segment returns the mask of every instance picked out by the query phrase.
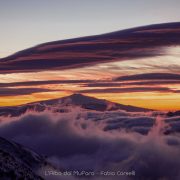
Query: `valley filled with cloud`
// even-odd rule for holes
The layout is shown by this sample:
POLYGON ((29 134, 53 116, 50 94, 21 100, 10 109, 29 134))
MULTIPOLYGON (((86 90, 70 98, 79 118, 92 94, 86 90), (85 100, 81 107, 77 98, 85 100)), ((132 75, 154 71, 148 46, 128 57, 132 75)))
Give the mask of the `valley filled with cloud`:
MULTIPOLYGON (((180 116, 175 116, 169 117, 166 113, 154 112, 128 112, 120 110, 114 111, 105 111, 101 112, 90 110, 86 110, 78 107, 68 106, 65 112, 53 112, 52 109, 41 112, 36 112, 30 111, 18 117, 0 117, 0 136, 10 139, 21 144, 46 157, 49 162, 60 169, 71 171, 76 170, 83 171, 91 171, 95 172, 104 171, 135 171, 136 175, 132 177, 130 176, 121 176, 125 179, 142 179, 148 177, 151 179, 180 179, 180 174, 179 170, 180 166, 180 160, 179 156, 180 150, 180 116)), ((94 176, 93 179, 101 179, 101 176, 94 176)), ((114 180, 120 177, 114 176, 114 180)))

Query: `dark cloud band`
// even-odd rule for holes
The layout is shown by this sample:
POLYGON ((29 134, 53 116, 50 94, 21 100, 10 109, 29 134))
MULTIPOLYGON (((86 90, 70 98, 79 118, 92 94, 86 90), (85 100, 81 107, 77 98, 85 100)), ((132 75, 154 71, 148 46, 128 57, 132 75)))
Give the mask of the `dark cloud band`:
POLYGON ((129 81, 144 80, 179 80, 180 82, 180 74, 166 73, 145 73, 143 74, 137 74, 133 75, 123 76, 116 78, 115 77, 115 81, 129 81))
POLYGON ((165 24, 161 24, 124 30, 102 35, 79 38, 69 40, 59 41, 47 43, 31 48, 21 51, 11 56, 1 59, 0 60, 0 73, 30 72, 34 72, 48 70, 66 69, 75 68, 80 68, 86 66, 107 62, 120 61, 133 59, 146 57, 150 57, 164 55, 163 47, 167 47, 180 44, 180 23, 169 23, 165 24))
POLYGON ((9 87, 24 86, 36 86, 41 85, 56 84, 75 84, 88 83, 95 82, 92 80, 49 80, 47 81, 28 81, 20 82, 4 83, 0 83, 0 87, 9 87))
POLYGON ((25 95, 29 95, 34 93, 45 92, 49 92, 53 91, 53 90, 41 88, 1 88, 0 91, 0 95, 1 97, 6 96, 12 96, 25 95))
POLYGON ((94 89, 82 90, 78 92, 81 93, 123 93, 138 92, 165 92, 170 93, 168 92, 173 93, 180 93, 180 90, 174 90, 169 88, 163 87, 134 87, 130 88, 110 88, 98 89, 94 89))

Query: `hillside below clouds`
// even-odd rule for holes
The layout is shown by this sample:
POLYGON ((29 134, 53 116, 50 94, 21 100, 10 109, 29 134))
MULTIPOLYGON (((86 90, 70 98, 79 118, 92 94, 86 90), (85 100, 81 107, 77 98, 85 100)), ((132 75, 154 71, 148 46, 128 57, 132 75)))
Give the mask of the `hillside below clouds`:
POLYGON ((73 39, 50 42, 42 44, 36 46, 16 53, 8 57, 0 59, 0 73, 28 72, 34 72, 48 70, 52 70, 72 68, 78 68, 105 62, 121 61, 129 59, 133 59, 147 57, 160 56, 162 48, 172 46, 180 45, 180 23, 178 22, 176 23, 171 23, 152 25, 147 26, 128 29, 100 35, 78 38, 73 39))
POLYGON ((44 157, 21 145, 12 141, 10 141, 1 137, 0 138, 0 179, 3 180, 12 180, 21 179, 26 180, 24 179, 42 180, 44 179, 39 174, 42 168, 53 168, 53 167, 49 162, 48 163, 44 157))

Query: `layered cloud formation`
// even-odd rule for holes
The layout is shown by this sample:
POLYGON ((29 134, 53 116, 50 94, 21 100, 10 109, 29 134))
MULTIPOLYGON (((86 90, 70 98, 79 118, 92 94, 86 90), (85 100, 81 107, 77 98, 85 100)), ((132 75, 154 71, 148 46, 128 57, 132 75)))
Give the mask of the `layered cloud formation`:
POLYGON ((101 35, 65 40, 46 43, 24 50, 6 58, 0 59, 0 106, 6 106, 19 105, 32 102, 63 97, 75 93, 82 93, 99 98, 105 99, 122 104, 152 109, 163 110, 176 110, 180 109, 178 101, 180 98, 180 76, 179 72, 180 66, 180 23, 165 23, 167 24, 152 25, 141 27, 128 29, 101 35))
POLYGON ((93 65, 105 62, 110 62, 127 60, 164 55, 165 52, 163 48, 170 46, 175 46, 180 44, 180 23, 170 23, 166 24, 154 25, 142 27, 119 31, 107 34, 100 35, 74 39, 70 40, 58 41, 47 43, 19 52, 13 55, 6 58, 0 59, 0 73, 28 72, 34 72, 53 69, 52 70, 72 68, 80 68, 86 66, 93 65))

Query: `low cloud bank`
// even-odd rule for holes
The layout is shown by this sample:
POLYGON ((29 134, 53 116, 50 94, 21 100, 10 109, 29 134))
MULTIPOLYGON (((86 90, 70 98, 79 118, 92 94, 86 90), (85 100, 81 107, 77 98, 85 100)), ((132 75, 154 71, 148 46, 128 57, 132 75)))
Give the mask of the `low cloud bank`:
MULTIPOLYGON (((18 118, 0 124, 0 136, 11 139, 32 149, 41 154, 47 155, 49 160, 61 168, 68 170, 86 170, 99 171, 103 170, 112 171, 135 171, 136 175, 131 178, 136 179, 173 179, 175 180, 180 178, 180 155, 180 138, 177 127, 180 127, 180 117, 172 118, 155 117, 152 115, 127 113, 123 112, 104 112, 82 111, 78 109, 75 109, 67 113, 54 113, 48 112, 38 113, 28 113, 18 118)), ((96 177, 97 179, 101 177, 96 177)))

